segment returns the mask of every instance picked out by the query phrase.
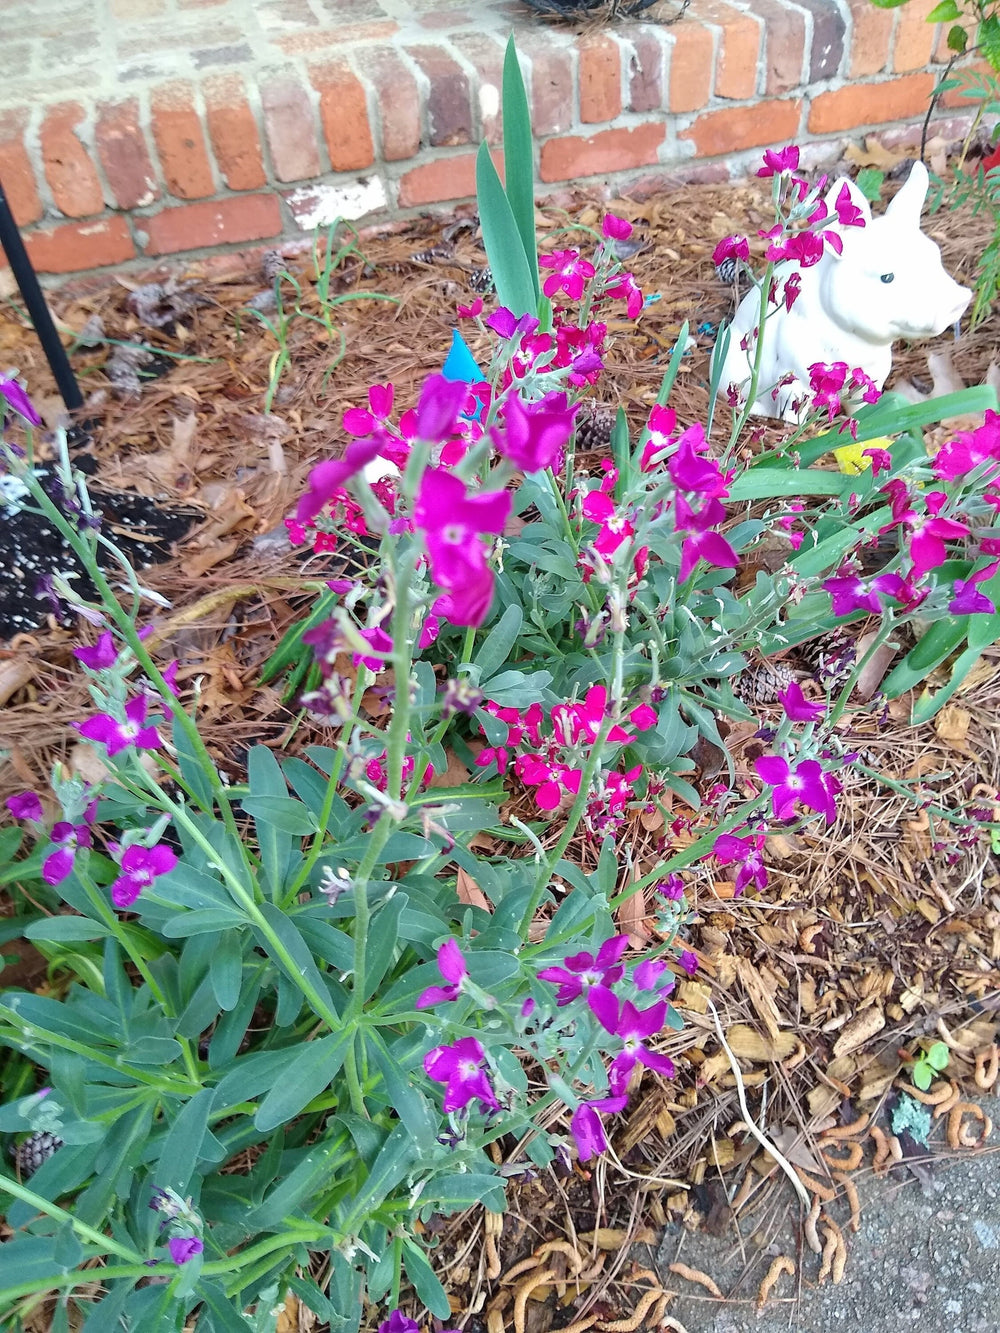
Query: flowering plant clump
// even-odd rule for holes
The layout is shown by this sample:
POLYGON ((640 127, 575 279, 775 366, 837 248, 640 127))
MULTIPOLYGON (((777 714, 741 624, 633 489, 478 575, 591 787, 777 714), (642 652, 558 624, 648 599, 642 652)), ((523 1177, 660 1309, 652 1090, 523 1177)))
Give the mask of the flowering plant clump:
MULTIPOLYGON (((10 1272, 9 1303, 89 1282, 101 1263, 104 1320, 177 1328, 194 1313, 223 1329, 280 1305, 289 1291, 334 1328, 358 1330, 366 1301, 385 1314, 382 1333, 411 1333, 419 1326, 398 1307, 405 1282, 437 1320, 452 1316, 427 1248, 431 1218, 480 1204, 501 1213, 509 1177, 614 1152, 614 1119, 647 1080, 671 1080, 683 1069, 675 983, 699 971, 686 895, 693 866, 728 867, 737 893, 765 891, 764 837, 775 829, 832 824, 855 754, 845 721, 864 656, 823 692, 788 685, 752 769, 738 773, 724 746, 724 721, 752 717, 732 685, 755 652, 767 656, 842 622, 872 621, 879 646, 918 616, 928 631, 893 673, 927 670, 959 619, 970 646, 995 638, 997 417, 928 459, 915 433, 921 413, 883 399, 854 411, 848 369, 817 367, 812 439, 804 426, 770 452, 746 445, 742 412, 721 444, 704 422, 681 422, 667 401, 685 348, 682 333, 658 398, 633 439, 621 414, 606 458, 575 451, 581 399, 599 382, 610 347, 605 313, 640 318, 645 299, 620 257, 631 224, 609 213, 593 246, 534 257, 531 225, 507 234, 489 153, 480 156, 481 216, 499 289, 497 307, 465 306, 485 349, 477 382, 432 373, 398 417, 393 385, 378 382, 344 418, 345 448, 313 469, 288 531, 308 553, 317 608, 274 652, 270 675, 290 669, 319 741, 294 754, 252 746, 243 782, 225 783, 198 729, 198 698, 177 698, 174 663, 158 664, 143 627, 146 593, 122 561, 127 600, 119 600, 95 555, 114 541, 89 522, 77 533, 33 481, 28 448, 5 447, 5 464, 78 552, 102 597, 87 611, 100 636, 76 650, 95 708, 76 725, 108 775, 93 786, 58 769, 50 793, 20 792, 7 803, 16 828, 3 846, 32 886, 27 936, 73 947, 80 982, 60 996, 13 991, 0 998, 0 1031, 29 1071, 0 1110, 0 1132, 56 1132, 63 1145, 26 1181, 7 1176, 10 1272), (809 466, 846 439, 871 447, 870 465, 854 475, 809 466), (692 751, 704 742, 721 752, 728 780, 696 787, 692 751), (737 581, 763 546, 785 542, 781 566, 737 581), (648 889, 643 934, 631 938, 620 909, 648 889), (655 850, 628 835, 641 817, 661 830, 655 850), (862 559, 879 535, 892 543, 876 573, 862 559), (498 1167, 499 1140, 518 1148, 498 1167)), ((86 489, 63 451, 58 477, 87 513, 86 489)), ((505 132, 523 145, 527 102, 505 106, 505 132)), ((797 166, 790 148, 764 162, 779 182, 797 166)), ((784 253, 801 230, 784 221, 766 240, 784 253)), ((854 220, 838 207, 820 243, 854 220)), ((731 254, 746 264, 750 242, 734 241, 731 254)))

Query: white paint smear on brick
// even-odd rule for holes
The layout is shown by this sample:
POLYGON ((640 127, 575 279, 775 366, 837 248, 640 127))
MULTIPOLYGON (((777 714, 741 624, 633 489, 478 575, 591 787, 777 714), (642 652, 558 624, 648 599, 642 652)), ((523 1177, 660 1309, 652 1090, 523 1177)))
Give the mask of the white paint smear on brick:
POLYGON ((331 225, 339 219, 353 220, 388 206, 384 182, 376 175, 343 185, 328 184, 302 187, 287 195, 287 201, 299 227, 307 232, 331 225))

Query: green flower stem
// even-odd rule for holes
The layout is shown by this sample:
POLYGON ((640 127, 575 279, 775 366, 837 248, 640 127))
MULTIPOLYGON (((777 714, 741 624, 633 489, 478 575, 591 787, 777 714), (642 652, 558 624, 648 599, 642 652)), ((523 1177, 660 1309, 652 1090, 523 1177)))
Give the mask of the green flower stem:
POLYGON ((83 1286, 95 1280, 95 1274, 99 1274, 99 1280, 104 1283, 116 1278, 149 1277, 153 1270, 141 1263, 124 1266, 105 1266, 95 1269, 82 1270, 78 1269, 68 1272, 53 1272, 49 1275, 0 1288, 0 1308, 7 1312, 11 1303, 16 1300, 36 1295, 83 1286))
MULTIPOLYGON (((63 1223, 69 1223, 75 1233, 83 1239, 99 1246, 102 1253, 114 1254, 130 1263, 142 1265, 143 1256, 84 1223, 67 1211, 8 1176, 0 1174, 0 1192, 4 1192, 36 1209, 40 1213, 63 1223)), ((81 1275, 76 1273, 78 1280, 81 1275)))
POLYGON ((615 631, 613 643, 610 698, 599 732, 592 745, 584 765, 579 788, 561 835, 539 868, 530 899, 521 920, 520 933, 523 938, 527 937, 529 927, 548 887, 555 867, 573 838, 584 815, 593 780, 600 767, 609 733, 618 720, 623 686, 625 629, 615 631))
MULTIPOLYGON (((99 593, 103 607, 115 622, 137 661, 165 701, 173 701, 173 695, 162 674, 153 661, 138 633, 134 620, 120 603, 98 562, 92 546, 63 515, 33 477, 29 475, 24 479, 44 514, 63 536, 80 559, 99 593)), ((242 848, 242 844, 231 805, 195 723, 185 710, 178 706, 173 708, 173 713, 209 781, 227 828, 242 848)), ((63 462, 69 472, 70 468, 64 436, 62 442, 63 462)))
POLYGON ((145 1070, 106 1055, 96 1049, 51 1031, 40 1031, 36 1024, 25 1022, 8 1003, 5 1007, 0 1004, 5 1011, 0 1015, 15 1032, 23 1035, 24 1041, 17 1047, 29 1058, 36 1058, 41 1046, 50 1046, 69 1051, 88 1061, 93 1061, 119 1073, 126 1073, 136 1082, 144 1085, 163 1095, 190 1097, 202 1090, 201 1082, 167 1078, 162 1075, 151 1075, 145 1070))
POLYGON ((750 417, 752 408, 757 396, 763 357, 764 335, 768 312, 768 304, 773 280, 774 266, 773 262, 766 266, 760 287, 760 309, 757 324, 757 333, 753 366, 745 405, 737 418, 730 439, 729 450, 733 449, 738 438, 750 417))
MULTIPOLYGON (((410 596, 414 565, 411 557, 404 562, 395 562, 395 601, 392 617, 392 660, 395 682, 395 695, 387 739, 386 782, 388 798, 398 806, 401 802, 403 791, 403 770, 410 724, 412 660, 413 645, 410 638, 410 596)), ((366 956, 370 919, 368 895, 369 881, 396 821, 389 809, 385 809, 368 837, 365 855, 354 877, 354 948, 352 990, 346 1017, 356 1025, 361 1015, 366 997, 366 956)))

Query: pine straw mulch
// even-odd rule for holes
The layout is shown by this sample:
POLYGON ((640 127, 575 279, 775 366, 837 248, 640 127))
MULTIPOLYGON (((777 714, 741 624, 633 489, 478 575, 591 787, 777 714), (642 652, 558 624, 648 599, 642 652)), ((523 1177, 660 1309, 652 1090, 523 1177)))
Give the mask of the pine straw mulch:
MULTIPOLYGON (((701 961, 676 996, 686 1024, 662 1043, 680 1069, 674 1082, 647 1075, 613 1132, 613 1156, 562 1176, 514 1180, 509 1213, 501 1221, 479 1211, 436 1226, 439 1270, 471 1332, 632 1325, 664 1314, 654 1285, 627 1271, 628 1242, 673 1218, 690 1226, 722 1226, 781 1175, 745 1130, 739 1095, 820 1197, 851 1188, 830 1174, 858 1167, 857 1125, 835 1164, 825 1135, 843 1133, 842 1122, 869 1115, 876 1126, 904 1066, 898 1053, 923 1039, 946 1039, 958 1088, 986 1088, 1000 991, 1000 878, 994 856, 980 846, 951 866, 933 847, 936 834, 908 800, 858 776, 842 801, 840 820, 830 832, 810 826, 767 843, 771 883, 763 896, 734 897, 710 867, 689 874, 689 942, 701 961)), ((284 538, 282 519, 292 508, 311 464, 341 447, 340 414, 363 403, 371 380, 392 380, 398 407, 412 402, 422 378, 440 365, 450 342, 455 300, 470 301, 469 276, 485 262, 472 227, 447 233, 431 218, 367 236, 334 277, 332 291, 392 295, 396 303, 349 299, 335 311, 347 347, 341 360, 318 324, 295 320, 290 336, 292 352, 269 418, 261 411, 276 348, 272 338, 245 309, 266 286, 253 255, 194 263, 178 273, 200 302, 166 329, 149 328, 129 307, 135 281, 76 282, 51 296, 63 328, 76 332, 100 315, 106 336, 205 358, 178 361, 135 399, 116 398, 103 371, 108 348, 78 349, 74 362, 89 397, 98 479, 164 501, 202 506, 207 519, 180 548, 176 560, 144 571, 142 581, 170 600, 170 610, 151 610, 163 662, 177 656, 182 693, 200 689, 199 718, 206 741, 223 769, 240 776, 246 749, 258 740, 293 752, 322 737, 279 694, 256 682, 276 642, 309 604, 300 591, 303 570, 284 538)), ((658 293, 637 328, 611 318, 616 337, 600 398, 622 405, 635 425, 653 401, 681 322, 689 320, 696 347, 685 360, 671 402, 682 420, 705 419, 707 356, 718 321, 731 309, 709 259, 717 238, 769 223, 763 187, 692 187, 621 207, 643 243, 630 265, 646 293, 658 293)), ((911 729, 906 701, 894 704, 884 725, 858 722, 858 743, 897 782, 915 784, 943 805, 992 807, 1000 789, 1000 653, 988 652, 964 689, 932 725, 911 729)), ((88 711, 88 695, 70 651, 90 630, 49 625, 0 649, 0 800, 25 786, 42 788, 55 761, 86 769, 86 753, 75 745, 70 721, 88 711)), ((46 366, 14 302, 0 315, 0 366, 16 365, 50 414, 56 409, 46 366)), ((675 809, 676 824, 636 813, 624 838, 641 873, 697 833, 694 812, 675 809)), ((939 214, 930 226, 954 275, 967 278, 988 235, 986 220, 939 214)), ((998 333, 994 318, 953 346, 955 366, 968 383, 985 377, 998 333)), ((592 196, 569 201, 540 218, 551 245, 567 245, 561 228, 599 224, 601 208, 592 196)), ((634 898, 619 922, 638 942, 656 938, 652 904, 634 898)), ((747 730, 733 739, 739 784, 747 783, 759 744, 747 730)), ((316 311, 308 256, 289 254, 308 310, 316 311)), ((925 378, 925 352, 906 351, 896 373, 925 378)), ((39 984, 29 959, 16 984, 39 984)), ((585 866, 595 851, 581 842, 574 853, 585 866)), ((968 1125, 948 1126, 956 1148, 968 1125)), ((517 1145, 504 1145, 509 1162, 520 1160, 517 1145)))

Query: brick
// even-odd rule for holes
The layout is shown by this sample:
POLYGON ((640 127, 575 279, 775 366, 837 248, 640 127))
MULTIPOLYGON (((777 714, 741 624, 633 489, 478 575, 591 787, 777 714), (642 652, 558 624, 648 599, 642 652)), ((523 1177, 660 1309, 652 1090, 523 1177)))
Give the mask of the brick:
POLYGON ((648 122, 633 129, 608 129, 588 138, 569 136, 547 140, 541 148, 540 177, 545 183, 589 176, 607 174, 626 169, 656 164, 659 159, 659 151, 665 141, 666 129, 663 123, 648 122))
POLYGON ((369 122, 366 92, 359 79, 344 62, 310 66, 310 80, 320 95, 320 116, 332 170, 341 172, 363 169, 374 162, 374 146, 369 122))
POLYGON ((237 191, 256 189, 265 184, 266 179, 256 121, 248 100, 243 79, 237 75, 207 77, 203 85, 209 134, 217 165, 227 188, 237 191))
POLYGON ((909 75, 881 82, 864 84, 853 83, 835 91, 825 92, 813 98, 809 113, 808 126, 809 133, 822 134, 914 118, 924 113, 935 82, 934 76, 928 73, 909 75))
POLYGON ((406 48, 408 54, 416 61, 429 83, 427 98, 429 141, 433 147, 450 146, 471 143, 473 135, 469 79, 459 65, 439 47, 427 46, 411 46, 406 48))
POLYGON ((198 70, 230 65, 246 65, 253 61, 253 52, 251 46, 246 42, 193 50, 191 56, 195 69, 198 70))
POLYGON ((321 168, 313 109, 310 97, 295 75, 289 74, 266 79, 260 86, 266 136, 276 177, 281 181, 293 181, 312 178, 321 174, 321 168))
POLYGON ((888 66, 894 20, 894 12, 877 8, 868 0, 848 0, 852 27, 851 43, 847 69, 850 79, 863 78, 883 72, 888 66))
POLYGON ((75 129, 85 118, 84 108, 76 102, 59 104, 48 111, 41 125, 40 141, 45 175, 50 187, 56 208, 65 216, 73 218, 85 217, 104 211, 104 201, 101 186, 89 154, 75 129))
POLYGON ((780 0, 754 0, 754 12, 762 19, 764 28, 763 91, 771 97, 799 88, 803 82, 803 69, 806 46, 806 20, 801 10, 780 0))
POLYGON ((677 113, 699 111, 708 104, 712 88, 714 52, 714 35, 701 24, 686 21, 672 28, 673 44, 670 58, 669 81, 669 111, 677 113))
POLYGON ((421 98, 413 72, 398 54, 389 47, 382 46, 358 53, 358 67, 373 87, 377 104, 381 143, 381 161, 397 161, 413 157, 419 152, 421 139, 421 98))
POLYGON ((845 55, 846 22, 839 9, 828 0, 796 0, 800 5, 812 14, 812 35, 808 63, 808 80, 813 83, 836 76, 840 71, 845 55))
POLYGON ((718 26, 720 36, 713 91, 717 97, 732 100, 744 100, 754 97, 757 87, 760 41, 760 30, 754 18, 719 0, 699 4, 698 15, 700 20, 718 26))
POLYGON ((476 137, 495 145, 502 142, 502 79, 505 47, 501 41, 485 33, 451 33, 449 40, 475 72, 479 116, 476 137))
POLYGON ((714 162, 693 164, 682 168, 651 173, 631 182, 623 193, 623 197, 641 202, 665 192, 695 184, 718 184, 730 180, 729 168, 723 163, 714 162))
POLYGON ((154 89, 151 98, 153 134, 165 182, 170 194, 183 199, 201 198, 215 194, 215 184, 204 136, 191 85, 183 82, 173 82, 154 89))
POLYGON ((659 31, 651 25, 638 27, 628 35, 632 50, 627 63, 628 81, 628 110, 639 113, 646 113, 662 109, 664 102, 665 47, 660 38, 659 31))
POLYGON ((427 204, 473 197, 476 192, 475 168, 476 154, 467 153, 456 157, 439 158, 409 170, 399 180, 398 199, 400 207, 416 207, 427 204))
POLYGON ((53 228, 26 233, 24 240, 29 257, 36 271, 50 273, 66 273, 115 265, 135 258, 135 249, 126 220, 118 215, 104 220, 68 223, 53 228))
POLYGON ((99 106, 95 127, 95 140, 100 161, 115 203, 119 208, 131 209, 150 205, 159 195, 155 173, 144 134, 140 125, 138 99, 132 98, 122 102, 99 106))
POLYGON ((167 5, 167 0, 111 0, 111 17, 117 20, 128 22, 161 16, 166 13, 167 5))
POLYGON ((545 33, 526 32, 518 38, 519 49, 527 55, 531 63, 530 80, 526 80, 531 104, 533 130, 536 137, 563 133, 573 125, 575 109, 574 71, 569 49, 556 47, 545 33))
POLYGON ((926 21, 927 16, 934 7, 936 0, 911 0, 898 12, 893 39, 891 68, 896 72, 901 73, 924 69, 931 61, 934 50, 937 26, 926 21))
MULTIPOLYGON (((477 154, 465 153, 460 155, 436 159, 411 169, 400 178, 398 198, 401 207, 413 207, 474 197, 476 192, 475 166, 477 154)), ((502 155, 494 153, 494 163, 503 177, 502 155)))
POLYGON ((790 141, 797 136, 802 105, 799 99, 762 101, 751 108, 728 109, 705 113, 677 137, 695 142, 697 155, 707 157, 719 156, 755 147, 790 141))
POLYGON ((620 47, 612 37, 603 35, 581 36, 578 43, 579 59, 579 81, 580 121, 585 124, 604 123, 616 119, 622 112, 622 68, 620 47))
POLYGON ((315 29, 273 38, 272 44, 287 55, 311 55, 335 46, 342 50, 346 46, 377 41, 391 38, 399 29, 399 24, 392 20, 383 20, 378 22, 351 24, 346 23, 331 27, 315 29))
POLYGON ((42 207, 32 166, 24 142, 29 116, 27 109, 0 112, 0 179, 15 220, 19 226, 27 226, 42 217, 42 207))
POLYGON ((146 254, 156 256, 230 243, 243 243, 270 238, 280 234, 283 228, 280 202, 273 194, 258 194, 202 202, 165 209, 154 215, 140 220, 147 237, 144 248, 146 254))

